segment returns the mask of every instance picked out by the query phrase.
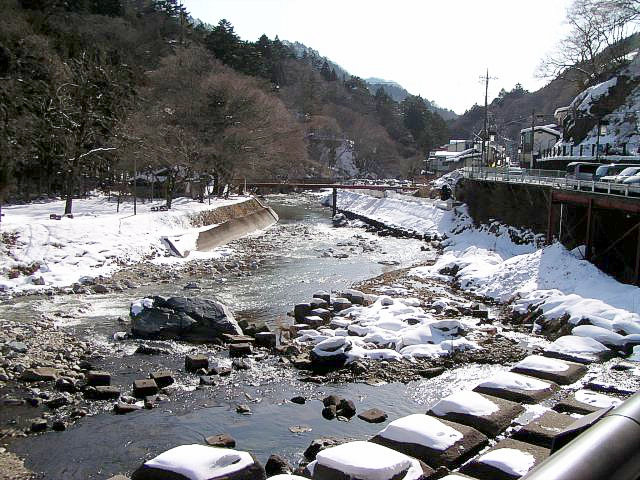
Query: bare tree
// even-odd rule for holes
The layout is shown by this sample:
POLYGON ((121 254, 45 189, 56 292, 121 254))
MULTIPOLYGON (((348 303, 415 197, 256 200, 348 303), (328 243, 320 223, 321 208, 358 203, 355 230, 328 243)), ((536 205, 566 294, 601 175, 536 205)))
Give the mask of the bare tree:
POLYGON ((602 81, 602 76, 624 64, 628 55, 633 49, 628 37, 635 31, 640 14, 640 2, 636 0, 575 0, 568 10, 566 21, 569 26, 569 32, 560 42, 555 51, 542 61, 538 69, 538 75, 545 78, 553 78, 560 77, 578 84, 581 89, 602 81))

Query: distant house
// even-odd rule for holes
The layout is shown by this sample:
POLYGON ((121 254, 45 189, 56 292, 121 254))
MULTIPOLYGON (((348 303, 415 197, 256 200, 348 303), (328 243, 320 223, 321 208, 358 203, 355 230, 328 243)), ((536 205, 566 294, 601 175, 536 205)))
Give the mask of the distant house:
POLYGON ((537 163, 544 155, 550 151, 562 136, 562 134, 556 124, 548 124, 550 125, 536 126, 527 128, 520 130, 520 145, 519 149, 520 155, 520 162, 521 166, 529 168, 539 168, 537 163))
POLYGON ((439 175, 470 165, 473 159, 480 159, 481 153, 475 148, 471 147, 461 151, 455 151, 439 150, 430 152, 426 162, 426 171, 439 175))

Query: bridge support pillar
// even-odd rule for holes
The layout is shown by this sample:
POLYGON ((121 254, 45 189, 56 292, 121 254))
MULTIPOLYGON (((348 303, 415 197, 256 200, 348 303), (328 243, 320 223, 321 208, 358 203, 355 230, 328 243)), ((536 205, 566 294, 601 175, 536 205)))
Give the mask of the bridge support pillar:
POLYGON ((592 240, 593 236, 592 232, 593 228, 593 199, 590 198, 588 201, 587 214, 586 236, 585 243, 585 256, 586 260, 590 260, 592 256, 592 240))
POLYGON ((551 192, 549 200, 547 228, 546 242, 549 246, 553 241, 553 236, 555 232, 555 215, 553 199, 553 192, 551 192))
POLYGON ((640 228, 638 228, 637 239, 636 257, 635 260, 635 284, 640 286, 640 228))
POLYGON ((333 188, 332 193, 332 200, 333 198, 332 207, 332 216, 335 216, 337 213, 337 188, 333 188))

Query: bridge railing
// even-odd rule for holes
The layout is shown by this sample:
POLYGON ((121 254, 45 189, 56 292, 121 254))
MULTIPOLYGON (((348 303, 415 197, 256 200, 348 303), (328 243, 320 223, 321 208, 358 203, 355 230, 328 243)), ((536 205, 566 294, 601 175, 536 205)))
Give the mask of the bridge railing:
POLYGON ((563 189, 588 191, 620 196, 640 196, 640 185, 577 179, 566 178, 566 172, 559 170, 527 169, 516 167, 464 167, 464 178, 501 182, 540 185, 563 189))

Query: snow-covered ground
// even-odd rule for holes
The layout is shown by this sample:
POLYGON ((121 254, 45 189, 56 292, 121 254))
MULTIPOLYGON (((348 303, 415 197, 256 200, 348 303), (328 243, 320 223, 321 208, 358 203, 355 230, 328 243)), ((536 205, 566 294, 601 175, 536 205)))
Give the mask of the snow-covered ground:
MULTIPOLYGON (((250 197, 233 197, 227 200, 217 199, 210 204, 184 198, 176 199, 170 211, 162 212, 151 212, 151 204, 138 204, 137 215, 133 215, 133 203, 121 203, 118 213, 116 202, 101 196, 87 199, 75 200, 73 206, 73 218, 49 219, 52 213, 61 214, 64 210, 64 201, 56 201, 4 207, 0 246, 0 290, 31 291, 71 285, 84 276, 108 275, 125 265, 153 258, 157 261, 177 261, 176 257, 165 257, 166 251, 160 237, 185 233, 194 231, 189 214, 245 201, 250 197)), ((222 255, 219 250, 206 253, 209 257, 222 255)))
POLYGON ((444 250, 433 266, 414 267, 409 275, 422 278, 434 278, 449 281, 453 277, 439 273, 447 267, 457 269, 456 279, 464 289, 505 302, 510 302, 515 310, 525 313, 531 305, 541 308, 546 318, 551 319, 568 315, 572 324, 586 318, 593 324, 611 331, 622 331, 628 334, 637 333, 640 322, 640 288, 624 284, 605 274, 574 252, 568 251, 559 243, 537 249, 540 238, 526 232, 518 237, 529 240, 523 244, 515 243, 515 229, 497 224, 481 228, 474 228, 464 206, 448 211, 442 209, 440 203, 432 201, 418 201, 414 198, 403 199, 396 195, 392 198, 374 198, 354 192, 339 192, 338 204, 339 208, 397 227, 447 238, 443 242, 444 250))

